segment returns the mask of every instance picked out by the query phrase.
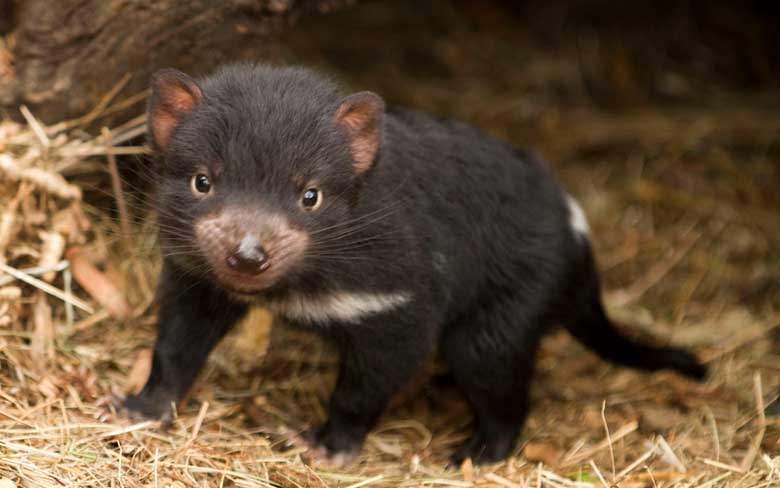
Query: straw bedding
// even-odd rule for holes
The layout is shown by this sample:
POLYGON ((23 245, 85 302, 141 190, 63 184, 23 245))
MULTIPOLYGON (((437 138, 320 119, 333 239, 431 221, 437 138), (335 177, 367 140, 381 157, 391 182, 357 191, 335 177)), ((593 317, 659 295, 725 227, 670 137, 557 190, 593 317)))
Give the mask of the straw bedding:
MULTIPOLYGON (((246 486, 357 487, 361 486, 738 487, 780 486, 780 339, 780 241, 777 148, 780 118, 748 108, 722 112, 691 110, 670 114, 651 112, 610 115, 586 109, 546 113, 534 119, 533 131, 500 125, 503 99, 480 98, 480 113, 500 114, 485 122, 495 134, 520 142, 531 135, 588 214, 611 314, 634 333, 693 347, 711 366, 711 378, 699 385, 669 373, 645 374, 605 364, 560 331, 544 341, 533 391, 533 409, 515 454, 507 462, 478 469, 467 463, 455 470, 443 468, 451 448, 467 436, 467 408, 455 394, 417 382, 397 398, 353 466, 337 469, 308 460, 306 449, 287 446, 287 437, 324 418, 323 403, 335 378, 335 359, 315 338, 274 326, 268 313, 257 311, 213 353, 207 369, 169 427, 150 422, 132 423, 114 408, 117 398, 141 386, 147 373, 154 328, 154 285, 158 268, 153 212, 145 200, 149 177, 142 137, 145 127, 140 105, 145 93, 120 99, 121 82, 93 111, 78 119, 45 126, 23 107, 24 122, 0 121, 0 488, 51 486, 246 486), (96 131, 106 116, 127 109, 139 115, 121 126, 96 131)), ((414 97, 425 97, 425 87, 415 86, 414 97)))

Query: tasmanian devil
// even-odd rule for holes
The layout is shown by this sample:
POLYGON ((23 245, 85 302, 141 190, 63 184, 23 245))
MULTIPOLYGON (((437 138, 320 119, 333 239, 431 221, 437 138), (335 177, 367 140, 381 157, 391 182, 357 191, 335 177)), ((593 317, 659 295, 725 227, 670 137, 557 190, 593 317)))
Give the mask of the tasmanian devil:
POLYGON ((470 456, 476 463, 501 460, 510 453, 529 410, 529 385, 541 336, 555 324, 562 324, 578 339, 607 360, 647 370, 670 368, 690 377, 703 378, 706 369, 685 349, 645 345, 621 335, 604 313, 584 213, 537 158, 464 123, 386 106, 380 96, 366 91, 343 97, 332 83, 306 69, 233 64, 199 81, 171 68, 154 74, 147 121, 151 144, 161 157, 157 172, 160 239, 164 258, 158 293, 160 307, 151 374, 142 392, 125 400, 128 410, 158 418, 189 389, 211 350, 252 305, 263 305, 288 324, 317 332, 339 352, 340 368, 325 424, 311 432, 311 440, 331 454, 356 452, 395 392, 414 376, 436 350, 474 411, 473 434, 452 456, 456 463, 470 456))

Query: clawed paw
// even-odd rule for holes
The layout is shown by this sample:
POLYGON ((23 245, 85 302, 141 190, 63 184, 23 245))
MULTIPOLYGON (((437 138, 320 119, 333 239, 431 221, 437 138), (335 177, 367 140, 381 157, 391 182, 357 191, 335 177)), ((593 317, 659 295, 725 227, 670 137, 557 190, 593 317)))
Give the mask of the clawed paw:
POLYGON ((334 433, 325 426, 310 429, 302 433, 297 433, 288 437, 288 445, 307 449, 300 455, 306 462, 329 468, 340 468, 353 464, 359 455, 361 441, 348 441, 347 436, 342 433, 334 433), (338 449, 333 447, 334 445, 347 446, 347 449, 338 449))
POLYGON ((515 436, 510 434, 508 435, 488 435, 478 430, 461 446, 456 450, 450 458, 450 462, 447 467, 450 468, 458 468, 467 458, 471 459, 474 465, 481 465, 495 463, 506 459, 511 453, 515 444, 515 436))
POLYGON ((355 462, 358 456, 358 451, 346 452, 332 452, 324 446, 316 446, 307 451, 303 457, 307 462, 330 468, 342 468, 350 465, 355 462))
POLYGON ((135 421, 152 420, 159 420, 164 424, 172 423, 174 408, 173 400, 159 395, 131 395, 125 398, 121 405, 122 409, 126 416, 135 421))

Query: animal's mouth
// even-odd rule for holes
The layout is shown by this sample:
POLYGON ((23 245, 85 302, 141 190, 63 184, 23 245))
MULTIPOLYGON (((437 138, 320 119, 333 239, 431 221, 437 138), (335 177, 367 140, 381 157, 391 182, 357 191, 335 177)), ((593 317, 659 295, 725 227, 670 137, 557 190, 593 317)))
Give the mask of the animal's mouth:
MULTIPOLYGON (((222 267, 212 266, 212 272, 218 284, 225 289, 233 293, 248 297, 253 297, 273 287, 278 282, 279 276, 266 276, 256 278, 248 277, 242 273, 232 272, 222 267)), ((268 271, 270 272, 270 266, 268 271)))

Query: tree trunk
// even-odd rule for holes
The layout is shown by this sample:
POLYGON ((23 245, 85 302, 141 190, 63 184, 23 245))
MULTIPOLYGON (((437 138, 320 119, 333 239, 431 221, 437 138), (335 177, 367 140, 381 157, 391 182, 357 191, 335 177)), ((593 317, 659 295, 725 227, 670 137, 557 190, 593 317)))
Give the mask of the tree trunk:
POLYGON ((128 74, 129 80, 122 94, 138 93, 146 87, 150 74, 161 67, 172 66, 196 75, 203 74, 228 61, 243 60, 275 60, 281 52, 272 35, 288 26, 301 14, 325 11, 348 4, 353 0, 56 0, 26 0, 16 3, 0 0, 0 15, 7 26, 10 17, 15 42, 9 42, 12 69, 0 70, 0 104, 13 114, 19 104, 25 104, 44 122, 53 122, 87 113, 108 92, 128 74))

